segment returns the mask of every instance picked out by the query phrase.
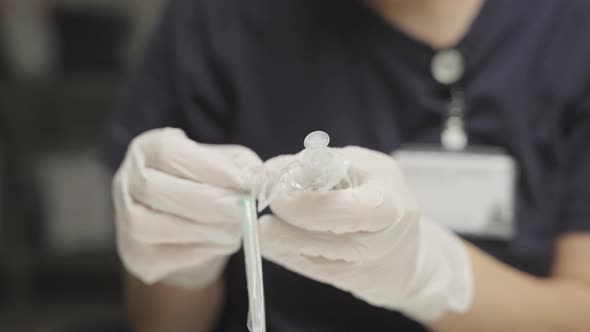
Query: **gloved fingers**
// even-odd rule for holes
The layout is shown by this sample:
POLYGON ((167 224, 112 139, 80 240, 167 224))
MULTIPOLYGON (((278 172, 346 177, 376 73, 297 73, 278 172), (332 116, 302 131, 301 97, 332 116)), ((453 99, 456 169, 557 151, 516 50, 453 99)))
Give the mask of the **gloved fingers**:
POLYGON ((261 238, 261 253, 264 258, 291 271, 299 274, 311 279, 322 282, 334 285, 337 278, 341 277, 345 278, 357 270, 356 264, 341 260, 329 259, 320 255, 308 255, 295 251, 291 250, 292 246, 282 246, 278 243, 273 241, 268 241, 265 236, 261 238))
POLYGON ((117 238, 118 250, 126 269, 147 283, 153 283, 161 280, 168 276, 180 271, 203 265, 214 259, 222 259, 236 252, 239 248, 239 244, 232 246, 202 243, 188 244, 162 245, 153 245, 139 241, 126 232, 117 232, 117 238))
POLYGON ((364 181, 379 181, 390 194, 394 209, 398 212, 396 217, 400 218, 404 217, 419 218, 419 208, 413 194, 409 188, 405 180, 400 168, 394 158, 386 154, 357 146, 349 146, 338 150, 346 159, 351 160, 352 167, 352 172, 359 175, 362 183, 364 181))
POLYGON ((256 169, 262 167, 263 163, 259 156, 252 150, 240 145, 229 144, 225 145, 219 145, 199 143, 203 148, 215 150, 222 155, 233 162, 238 168, 243 170, 256 169))
POLYGON ((399 238, 405 236, 408 228, 404 223, 382 232, 365 232, 341 234, 336 234, 325 232, 313 232, 298 228, 273 215, 267 215, 260 218, 259 225, 261 244, 269 251, 286 251, 294 254, 310 257, 321 257, 327 260, 337 261, 355 264, 363 264, 368 261, 374 261, 392 251, 395 247, 399 238))
POLYGON ((278 195, 271 204, 271 209, 274 214, 297 227, 312 231, 329 232, 336 233, 373 232, 385 229, 395 222, 397 214, 390 191, 379 179, 370 179, 364 178, 356 188, 350 188, 325 192, 311 191, 299 191, 278 195))
POLYGON ((133 237, 139 241, 149 244, 183 244, 212 243, 224 246, 232 246, 240 242, 241 234, 240 223, 230 224, 222 224, 214 225, 181 218, 173 215, 162 213, 136 203, 132 202, 117 213, 118 227, 121 231, 127 232, 133 237))
MULTIPOLYGON (((356 188, 349 188, 341 190, 332 190, 327 192, 307 191, 297 191, 279 194, 271 204, 271 209, 275 215, 296 226, 312 231, 342 233, 365 231, 376 231, 386 228, 392 221, 385 189, 376 179, 372 179, 367 173, 355 168, 356 172, 354 176, 358 183, 356 188)), ((300 156, 294 155, 282 155, 265 161, 265 169, 272 174, 279 174, 290 164, 297 161, 300 156)), ((343 149, 335 149, 340 153, 343 149)))
POLYGON ((155 210, 134 200, 129 191, 129 177, 125 177, 122 173, 118 173, 113 182, 113 198, 115 206, 116 217, 119 228, 124 226, 132 234, 148 243, 196 243, 202 241, 215 241, 220 244, 226 244, 231 245, 239 239, 241 232, 238 218, 231 222, 212 224, 210 218, 203 221, 196 219, 188 219, 176 215, 155 210))
POLYGON ((141 169, 135 172, 128 172, 129 186, 129 195, 136 201, 154 210, 169 214, 173 214, 182 218, 192 220, 197 220, 203 223, 217 224, 226 223, 237 223, 240 219, 239 194, 231 190, 217 187, 180 178, 152 169, 141 169))
POLYGON ((286 155, 281 155, 271 158, 264 163, 264 167, 266 171, 276 174, 279 174, 283 170, 290 164, 298 160, 299 156, 298 155, 284 154, 286 155))
POLYGON ((179 129, 166 128, 153 130, 138 136, 132 144, 131 151, 141 154, 136 156, 144 162, 144 167, 151 168, 182 178, 198 182, 236 190, 242 190, 244 168, 259 167, 262 163, 255 153, 245 147, 235 146, 220 148, 216 145, 200 144, 191 140, 179 129))
MULTIPOLYGON (((383 153, 376 151, 356 146, 349 146, 342 148, 331 148, 332 151, 338 154, 345 160, 351 163, 352 172, 362 171, 357 175, 363 177, 367 174, 373 177, 380 175, 391 176, 397 177, 401 175, 400 169, 397 165, 392 157, 383 153)), ((296 162, 300 157, 299 153, 296 155, 281 155, 267 160, 264 164, 265 169, 274 173, 278 173, 291 163, 296 162)))
MULTIPOLYGON (((312 237, 312 241, 299 238, 294 240, 295 235, 279 237, 277 232, 292 232, 287 229, 282 229, 280 221, 277 217, 266 216, 260 221, 261 239, 261 253, 266 259, 289 270, 314 280, 326 283, 350 292, 363 299, 372 303, 391 303, 397 294, 409 284, 414 274, 416 264, 415 253, 418 244, 416 240, 418 228, 418 224, 400 223, 398 229, 391 229, 390 234, 367 239, 379 242, 378 246, 370 243, 369 255, 365 255, 363 251, 368 249, 362 247, 358 250, 351 250, 358 254, 357 258, 349 259, 354 256, 342 257, 345 253, 339 254, 335 248, 329 248, 326 252, 322 243, 312 243, 316 240, 326 240, 312 237)), ((351 246, 358 245, 353 241, 351 246)), ((283 226, 290 227, 285 222, 283 226)), ((345 243, 341 242, 339 246, 345 243)))
MULTIPOLYGON (((413 218, 418 215, 418 207, 413 197, 404 182, 399 169, 391 157, 382 153, 363 148, 353 146, 334 150, 351 163, 350 172, 356 183, 356 187, 339 190, 335 189, 327 192, 309 191, 294 191, 278 195, 270 205, 273 213, 295 226, 312 231, 318 231, 338 233, 361 232, 374 232, 388 228, 391 224, 400 219, 408 216, 413 218)), ((286 155, 268 160, 265 164, 266 169, 271 172, 279 173, 289 164, 297 160, 298 156, 286 155)))
POLYGON ((357 146, 348 146, 343 148, 334 148, 345 160, 349 160, 353 168, 361 169, 368 173, 373 175, 380 174, 383 176, 392 176, 397 178, 401 176, 401 170, 398 166, 393 157, 384 153, 377 151, 357 146))

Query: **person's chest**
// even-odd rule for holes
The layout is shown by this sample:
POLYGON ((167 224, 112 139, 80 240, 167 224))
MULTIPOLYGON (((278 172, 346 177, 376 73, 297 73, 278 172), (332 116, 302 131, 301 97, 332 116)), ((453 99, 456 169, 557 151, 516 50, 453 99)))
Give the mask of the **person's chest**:
MULTIPOLYGON (((331 134, 333 146, 358 145, 390 153, 409 143, 423 143, 440 146, 441 132, 449 113, 450 89, 436 82, 431 73, 432 55, 422 48, 400 49, 408 44, 394 44, 370 48, 361 33, 349 35, 324 31, 310 39, 292 39, 244 49, 240 57, 235 84, 236 105, 233 129, 229 140, 250 146, 265 159, 280 154, 295 153, 301 150, 303 137, 313 130, 323 130, 331 134)), ((524 267, 540 273, 547 267, 559 207, 557 203, 562 177, 560 153, 561 119, 564 105, 562 84, 558 85, 553 80, 554 68, 547 66, 538 53, 538 44, 543 34, 524 31, 516 36, 494 36, 495 40, 483 40, 480 45, 461 48, 465 58, 465 76, 459 85, 464 94, 464 118, 470 145, 500 147, 515 159, 518 169, 516 218, 519 229, 513 242, 491 242, 485 249, 512 262, 530 261, 524 267)))
MULTIPOLYGON (((298 152, 302 148, 302 137, 314 130, 324 130, 330 133, 334 146, 359 145, 389 153, 408 143, 425 143, 440 146, 441 133, 448 117, 452 89, 437 83, 432 76, 429 62, 409 63, 392 52, 376 53, 372 50, 359 50, 354 46, 338 45, 338 48, 293 50, 255 58, 238 87, 237 98, 232 139, 246 142, 266 158, 279 154, 298 152)), ((464 93, 463 115, 470 144, 503 148, 514 157, 531 183, 559 167, 559 143, 564 100, 559 100, 560 87, 552 83, 551 72, 535 64, 535 48, 524 46, 491 53, 486 60, 470 59, 469 53, 465 53, 467 69, 464 80, 456 86, 464 93)))
MULTIPOLYGON (((276 155, 301 151, 304 136, 314 130, 324 130, 330 134, 334 146, 358 145, 389 153, 408 143, 422 143, 440 145, 440 136, 448 110, 449 92, 431 77, 428 67, 415 70, 387 55, 364 54, 353 49, 348 54, 315 54, 304 60, 293 60, 289 57, 266 61, 262 71, 252 75, 240 98, 242 107, 237 112, 236 129, 231 141, 249 145, 265 159, 276 155)), ((559 192, 558 143, 555 136, 560 126, 554 117, 560 111, 556 105, 545 104, 536 89, 531 89, 536 75, 532 76, 524 58, 522 62, 506 63, 500 58, 476 71, 465 83, 465 119, 470 141, 473 145, 497 146, 505 149, 517 160, 519 171, 517 221, 520 228, 513 241, 474 241, 493 255, 533 272, 543 271, 550 260, 551 237, 558 209, 553 193, 559 192)), ((264 269, 270 319, 289 326, 293 331, 304 330, 330 331, 344 328, 350 331, 362 331, 359 321, 371 321, 372 331, 382 331, 404 325, 420 330, 402 316, 366 305, 350 296, 267 263, 264 269), (343 312, 353 312, 355 315, 337 315, 343 312)))
MULTIPOLYGON (((365 38, 375 42, 372 36, 335 34, 323 32, 309 38, 300 37, 267 44, 243 45, 242 52, 234 62, 239 69, 234 71, 236 100, 233 127, 228 141, 248 145, 266 159, 276 155, 301 151, 304 136, 314 130, 324 130, 330 134, 333 146, 360 145, 389 154, 408 143, 422 143, 440 146, 440 136, 449 111, 450 91, 432 78, 430 63, 432 55, 417 53, 395 44, 369 48, 365 38)), ((562 135, 564 106, 568 104, 569 87, 577 85, 576 81, 559 80, 561 68, 550 63, 562 63, 569 60, 559 55, 560 43, 550 46, 543 39, 557 37, 530 25, 530 21, 512 34, 496 33, 473 48, 465 47, 466 73, 460 87, 464 92, 465 102, 464 118, 470 144, 504 148, 515 160, 518 168, 516 216, 517 230, 514 238, 508 241, 470 239, 494 256, 522 270, 540 275, 546 274, 550 265, 563 181, 562 135)), ((288 323, 314 324, 324 331, 323 324, 334 326, 325 319, 341 320, 351 331, 364 329, 351 327, 359 316, 370 317, 378 328, 393 327, 409 322, 388 312, 368 307, 351 297, 272 265, 267 265, 265 279, 268 291, 268 302, 274 317, 282 317, 288 323), (344 311, 362 313, 343 317, 335 315, 344 311)))

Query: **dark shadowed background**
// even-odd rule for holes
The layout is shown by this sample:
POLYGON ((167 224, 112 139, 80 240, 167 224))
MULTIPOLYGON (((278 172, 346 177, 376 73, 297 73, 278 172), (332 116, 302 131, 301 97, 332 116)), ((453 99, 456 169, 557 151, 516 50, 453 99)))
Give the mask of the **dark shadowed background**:
POLYGON ((109 176, 101 166, 97 156, 97 149, 104 124, 119 90, 125 72, 133 64, 165 0, 0 0, 0 297, 0 331, 69 331, 125 331, 122 309, 119 263, 115 252, 109 176))

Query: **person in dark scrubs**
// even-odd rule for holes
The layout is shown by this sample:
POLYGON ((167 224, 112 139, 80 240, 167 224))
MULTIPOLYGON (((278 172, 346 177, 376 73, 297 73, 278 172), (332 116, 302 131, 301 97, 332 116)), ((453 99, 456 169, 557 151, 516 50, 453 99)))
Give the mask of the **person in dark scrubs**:
MULTIPOLYGON (((364 187, 363 195, 377 192, 395 200, 367 204, 349 203, 333 192, 319 198, 312 192, 271 204, 271 212, 261 219, 267 318, 268 332, 317 331, 590 331, 590 18, 590 3, 582 0, 365 0, 171 0, 109 125, 104 150, 106 162, 116 174, 114 185, 119 251, 127 271, 126 286, 132 325, 139 331, 246 331, 247 299, 243 257, 240 251, 239 210, 230 198, 240 194, 240 179, 249 167, 276 167, 278 154, 288 159, 302 149, 302 137, 319 128, 329 133, 334 147, 353 146, 338 150, 381 188, 364 187), (516 169, 468 193, 475 199, 486 195, 497 182, 505 181, 515 188, 508 231, 495 231, 458 217, 456 225, 430 210, 436 202, 424 201, 401 157, 399 164, 389 156, 413 144, 443 151, 433 159, 468 154, 471 147, 499 148, 516 169), (320 233, 323 243, 314 243, 320 233)), ((473 204, 466 203, 445 209, 459 216, 473 204)), ((436 162, 420 164, 415 158, 407 163, 425 167, 436 162)))

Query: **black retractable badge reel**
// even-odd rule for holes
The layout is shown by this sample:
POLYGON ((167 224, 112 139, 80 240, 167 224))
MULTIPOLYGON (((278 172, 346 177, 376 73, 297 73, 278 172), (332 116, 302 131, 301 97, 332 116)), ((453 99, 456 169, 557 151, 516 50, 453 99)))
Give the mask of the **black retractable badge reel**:
POLYGON ((441 141, 442 145, 446 150, 455 151, 460 151, 465 149, 468 143, 468 138, 464 118, 465 98, 463 89, 459 84, 465 73, 465 63, 463 55, 458 49, 449 49, 440 51, 432 58, 431 69, 433 77, 437 82, 449 88, 450 96, 446 121, 441 136, 441 141))
POLYGON ((432 78, 448 90, 450 97, 440 139, 443 149, 402 149, 394 153, 407 182, 414 193, 422 210, 423 218, 432 220, 460 234, 479 238, 508 240, 512 238, 514 231, 514 220, 513 193, 515 178, 514 163, 511 157, 488 147, 467 147, 469 142, 465 117, 465 94, 462 84, 466 70, 466 63, 463 55, 458 49, 448 49, 440 51, 434 55, 431 64, 432 78))

